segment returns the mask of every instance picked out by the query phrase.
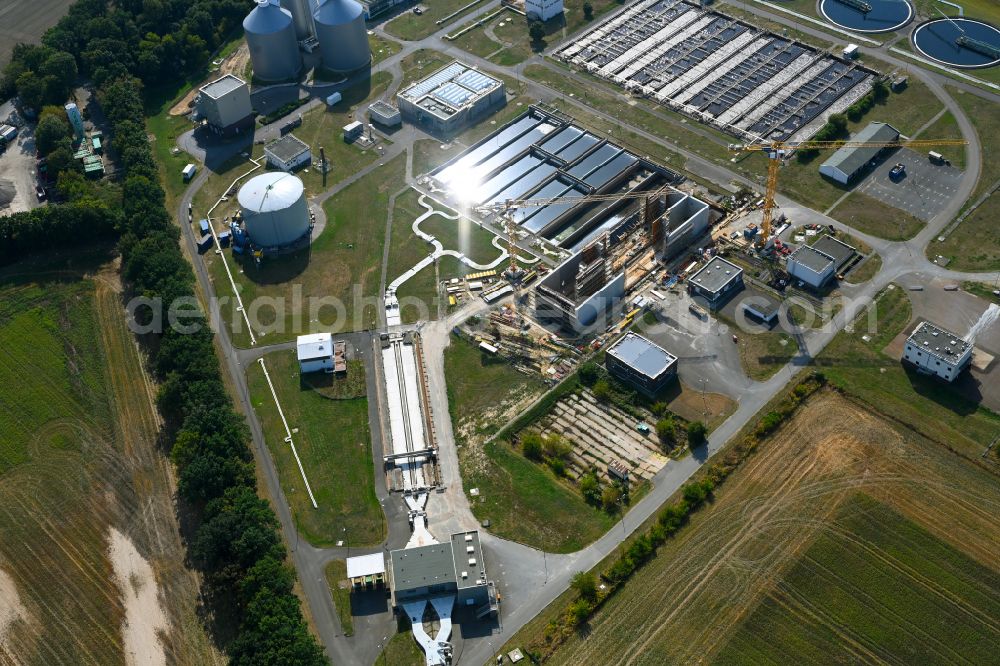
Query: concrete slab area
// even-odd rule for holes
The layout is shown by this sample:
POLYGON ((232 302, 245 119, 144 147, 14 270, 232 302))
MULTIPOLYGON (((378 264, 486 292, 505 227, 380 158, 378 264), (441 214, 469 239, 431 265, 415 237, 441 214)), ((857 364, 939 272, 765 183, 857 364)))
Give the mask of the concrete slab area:
POLYGON ((930 163, 926 154, 921 154, 909 149, 901 149, 888 157, 873 169, 855 189, 884 203, 904 211, 924 221, 928 221, 943 210, 956 194, 963 172, 957 168, 930 163), (897 182, 889 179, 889 172, 897 162, 906 166, 906 176, 897 182))

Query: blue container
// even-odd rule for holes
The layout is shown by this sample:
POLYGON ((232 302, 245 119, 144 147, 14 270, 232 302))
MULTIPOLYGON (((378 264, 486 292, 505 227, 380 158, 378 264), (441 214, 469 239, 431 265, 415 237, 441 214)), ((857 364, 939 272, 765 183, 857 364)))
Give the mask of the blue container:
POLYGON ((199 227, 202 234, 208 234, 210 231, 209 222, 205 219, 199 220, 199 227))

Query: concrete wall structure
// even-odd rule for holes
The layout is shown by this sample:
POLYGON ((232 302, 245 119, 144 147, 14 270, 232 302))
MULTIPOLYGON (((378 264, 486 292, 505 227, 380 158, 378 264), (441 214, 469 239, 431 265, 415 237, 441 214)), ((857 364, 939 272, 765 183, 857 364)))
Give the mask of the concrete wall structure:
POLYGON ((249 88, 245 82, 231 74, 227 74, 202 87, 196 100, 198 115, 206 120, 212 131, 225 135, 236 134, 247 130, 253 126, 253 112, 249 88))

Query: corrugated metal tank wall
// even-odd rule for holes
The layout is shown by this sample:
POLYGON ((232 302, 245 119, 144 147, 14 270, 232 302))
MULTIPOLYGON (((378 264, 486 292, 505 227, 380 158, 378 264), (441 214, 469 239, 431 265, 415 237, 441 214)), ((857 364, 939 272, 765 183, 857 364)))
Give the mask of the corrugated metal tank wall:
POLYGON ((278 0, 257 0, 257 5, 244 20, 243 24, 255 77, 266 81, 277 81, 296 77, 301 69, 302 63, 298 47, 292 14, 278 6, 278 0))
POLYGON ((291 13, 295 30, 297 40, 303 40, 314 34, 314 30, 312 20, 312 8, 309 0, 280 0, 281 7, 291 13))
POLYGON ((302 181, 293 175, 282 172, 269 172, 254 177, 240 188, 238 198, 247 232, 254 244, 263 247, 286 246, 303 237, 309 230, 309 213, 302 181))
POLYGON ((359 69, 369 64, 371 59, 366 26, 361 5, 353 0, 325 0, 316 10, 313 15, 317 38, 319 40, 323 66, 327 69, 340 72, 347 72, 359 69))

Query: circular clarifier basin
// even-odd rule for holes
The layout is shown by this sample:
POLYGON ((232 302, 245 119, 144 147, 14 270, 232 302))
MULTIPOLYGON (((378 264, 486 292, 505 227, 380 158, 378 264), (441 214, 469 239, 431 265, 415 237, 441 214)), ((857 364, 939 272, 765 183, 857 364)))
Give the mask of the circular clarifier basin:
POLYGON ((1000 29, 983 22, 966 18, 940 19, 929 20, 915 29, 912 36, 914 46, 924 56, 935 61, 959 68, 978 68, 994 66, 1000 63, 1000 58, 995 51, 1000 48, 1000 29), (966 40, 963 45, 961 37, 966 40))
POLYGON ((820 10, 827 20, 841 27, 858 32, 869 33, 878 33, 898 30, 910 22, 914 15, 912 5, 906 0, 827 0, 821 0, 820 10))

